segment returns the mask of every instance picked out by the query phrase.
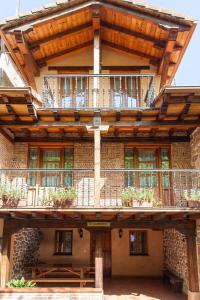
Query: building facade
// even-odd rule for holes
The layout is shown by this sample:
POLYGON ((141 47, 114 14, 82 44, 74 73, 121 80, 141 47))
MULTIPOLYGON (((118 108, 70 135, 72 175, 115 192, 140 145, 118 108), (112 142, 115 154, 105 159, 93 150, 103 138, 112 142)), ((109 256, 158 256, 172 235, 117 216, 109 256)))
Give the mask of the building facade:
POLYGON ((0 25, 1 43, 0 128, 0 207, 2 246, 1 282, 2 293, 10 279, 24 277, 39 283, 76 283, 83 287, 86 283, 94 286, 91 297, 102 297, 103 285, 109 277, 162 277, 164 273, 173 282, 182 283, 181 290, 188 295, 188 299, 200 299, 199 282, 199 268, 200 242, 199 235, 200 189, 199 165, 200 121, 200 87, 173 86, 172 82, 196 26, 196 21, 182 15, 136 1, 114 0, 99 1, 73 0, 68 2, 63 1, 6 21, 0 25))

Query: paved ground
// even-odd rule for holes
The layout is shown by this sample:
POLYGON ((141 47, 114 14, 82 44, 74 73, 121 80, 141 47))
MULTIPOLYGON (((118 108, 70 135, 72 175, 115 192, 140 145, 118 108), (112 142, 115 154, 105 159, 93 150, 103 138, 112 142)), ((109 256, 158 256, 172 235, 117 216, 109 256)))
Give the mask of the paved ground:
POLYGON ((186 296, 178 293, 174 293, 169 286, 164 286, 161 279, 157 279, 127 278, 119 279, 104 279, 104 288, 105 300, 186 300, 187 298, 186 296))

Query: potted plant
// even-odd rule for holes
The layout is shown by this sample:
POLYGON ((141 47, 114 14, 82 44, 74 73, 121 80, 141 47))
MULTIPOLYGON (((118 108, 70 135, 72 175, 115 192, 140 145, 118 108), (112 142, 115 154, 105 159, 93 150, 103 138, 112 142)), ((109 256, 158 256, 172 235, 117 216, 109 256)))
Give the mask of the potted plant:
POLYGON ((123 206, 128 207, 138 206, 145 205, 147 206, 152 205, 152 204, 155 199, 154 194, 154 190, 149 188, 140 188, 128 187, 123 190, 121 195, 122 203, 123 206))
POLYGON ((13 187, 0 186, 0 197, 2 201, 2 207, 4 208, 8 207, 9 208, 14 208, 18 206, 19 202, 21 199, 21 191, 13 187))
POLYGON ((186 190, 184 192, 184 197, 187 201, 187 206, 191 208, 200 207, 200 190, 198 189, 191 189, 190 191, 186 190))
POLYGON ((31 281, 25 280, 25 278, 23 277, 20 279, 13 279, 8 282, 7 285, 8 288, 34 288, 36 285, 36 283, 31 281))
POLYGON ((46 198, 42 200, 42 205, 47 206, 51 206, 59 208, 59 207, 62 208, 69 207, 73 205, 77 195, 75 188, 71 187, 66 187, 68 188, 57 188, 54 190, 49 192, 46 198))

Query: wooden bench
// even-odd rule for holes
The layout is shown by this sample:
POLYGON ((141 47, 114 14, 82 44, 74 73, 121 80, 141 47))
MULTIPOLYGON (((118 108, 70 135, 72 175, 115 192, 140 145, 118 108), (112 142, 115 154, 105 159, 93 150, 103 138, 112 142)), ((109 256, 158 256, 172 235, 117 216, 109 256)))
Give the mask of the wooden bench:
POLYGON ((50 283, 54 282, 63 283, 80 283, 80 287, 84 287, 87 283, 94 283, 94 278, 52 278, 48 277, 50 278, 39 278, 27 279, 33 282, 40 283, 50 283))
POLYGON ((181 293, 183 288, 183 279, 182 279, 168 270, 164 270, 163 273, 163 282, 165 283, 169 283, 172 287, 174 292, 177 293, 181 293))

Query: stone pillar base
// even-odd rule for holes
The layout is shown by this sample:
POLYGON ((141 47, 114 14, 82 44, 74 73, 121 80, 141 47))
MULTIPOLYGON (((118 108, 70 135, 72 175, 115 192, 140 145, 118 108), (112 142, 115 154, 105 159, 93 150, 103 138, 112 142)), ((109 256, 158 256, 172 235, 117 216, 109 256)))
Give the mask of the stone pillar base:
POLYGON ((194 292, 188 291, 188 300, 200 300, 200 292, 194 292))

